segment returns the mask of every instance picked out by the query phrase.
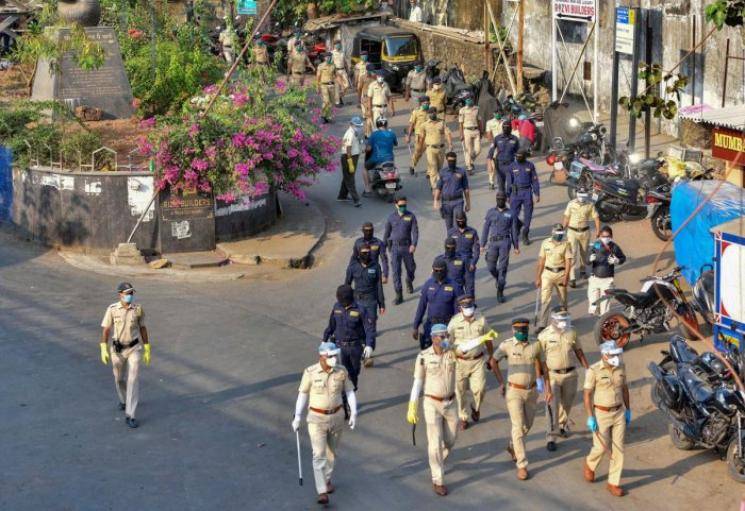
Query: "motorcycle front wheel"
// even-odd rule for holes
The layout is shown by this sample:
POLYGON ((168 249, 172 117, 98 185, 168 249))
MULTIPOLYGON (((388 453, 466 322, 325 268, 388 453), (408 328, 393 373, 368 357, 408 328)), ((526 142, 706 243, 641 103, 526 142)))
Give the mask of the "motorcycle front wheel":
POLYGON ((615 217, 606 211, 604 207, 604 199, 600 199, 595 203, 595 207, 598 213, 600 221, 603 223, 610 223, 614 221, 615 217))
POLYGON ((652 229, 656 237, 663 241, 668 241, 672 236, 672 227, 669 206, 663 206, 656 211, 650 220, 652 229))
POLYGON ((676 427, 672 424, 668 424, 668 432, 671 440, 673 444, 677 449, 682 450, 692 450, 695 446, 695 442, 689 438, 682 432, 676 427))
POLYGON ((618 347, 623 348, 630 341, 631 333, 624 333, 621 331, 629 327, 630 321, 622 312, 616 311, 608 311, 599 318, 596 323, 594 329, 594 333, 595 339, 598 344, 611 340, 615 341, 618 347))
POLYGON ((731 440, 731 441, 727 450, 726 458, 728 467, 728 473, 732 479, 740 483, 745 483, 745 459, 739 456, 738 447, 738 441, 736 437, 731 440))

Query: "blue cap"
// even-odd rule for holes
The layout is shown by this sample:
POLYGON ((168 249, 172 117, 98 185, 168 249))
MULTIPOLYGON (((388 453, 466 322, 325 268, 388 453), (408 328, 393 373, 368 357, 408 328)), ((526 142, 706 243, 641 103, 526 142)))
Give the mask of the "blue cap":
POLYGON ((319 355, 333 356, 339 353, 339 350, 336 344, 332 342, 323 342, 318 346, 318 351, 319 355))
POLYGON ((355 126, 359 127, 363 126, 363 121, 361 117, 359 116, 355 116, 351 118, 350 123, 351 124, 355 126))
POLYGON ((610 341, 603 342, 600 347, 601 354, 608 355, 619 355, 623 353, 623 348, 617 346, 615 341, 609 340, 610 341))
POLYGON ((438 336, 447 334, 447 325, 440 323, 432 325, 430 333, 433 336, 438 335, 438 336))

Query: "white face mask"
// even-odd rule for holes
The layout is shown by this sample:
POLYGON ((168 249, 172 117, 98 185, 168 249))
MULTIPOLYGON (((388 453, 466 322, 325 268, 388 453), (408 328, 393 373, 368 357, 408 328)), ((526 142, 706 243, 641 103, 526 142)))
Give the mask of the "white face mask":
POLYGON ((610 366, 614 368, 619 366, 621 362, 621 360, 620 356, 616 355, 615 356, 611 356, 607 357, 607 362, 610 366))
POLYGON ((383 84, 384 80, 384 78, 382 77, 377 77, 377 83, 382 84, 383 84))
POLYGON ((601 237, 599 238, 602 243, 606 245, 610 243, 612 239, 611 237, 601 237))
POLYGON ((584 202, 588 200, 589 196, 588 194, 582 193, 577 193, 577 198, 580 202, 584 202))
POLYGON ((331 368, 334 368, 337 364, 337 359, 334 355, 333 357, 327 357, 325 360, 327 366, 331 368))
POLYGON ((462 312, 465 317, 469 318, 473 316, 475 312, 475 307, 464 307, 463 309, 462 307, 462 312))
POLYGON ((561 321, 556 321, 556 327, 560 330, 564 331, 570 327, 570 321, 568 320, 559 320, 561 321))

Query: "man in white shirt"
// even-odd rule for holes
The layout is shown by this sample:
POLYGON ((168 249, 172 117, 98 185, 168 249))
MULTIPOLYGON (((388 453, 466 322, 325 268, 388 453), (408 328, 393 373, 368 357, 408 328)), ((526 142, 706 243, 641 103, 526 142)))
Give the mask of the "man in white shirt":
POLYGON ((410 5, 410 12, 409 21, 413 22, 422 23, 423 21, 423 12, 421 8, 418 4, 417 0, 411 0, 410 5))
POLYGON ((362 120, 359 116, 355 116, 350 121, 350 126, 346 131, 342 139, 342 153, 340 157, 340 165, 342 177, 339 193, 337 197, 337 201, 348 201, 350 195, 355 207, 361 207, 360 199, 356 190, 355 179, 355 174, 360 152, 360 141, 363 124, 362 120))

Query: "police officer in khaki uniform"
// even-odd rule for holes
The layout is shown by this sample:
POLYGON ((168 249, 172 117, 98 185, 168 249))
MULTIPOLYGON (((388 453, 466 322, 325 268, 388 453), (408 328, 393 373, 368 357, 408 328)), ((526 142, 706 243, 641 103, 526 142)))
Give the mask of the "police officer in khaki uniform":
POLYGON ((361 99, 361 95, 363 83, 368 75, 368 56, 367 52, 360 52, 360 60, 355 65, 353 69, 354 73, 354 84, 358 99, 358 103, 362 105, 361 99))
POLYGON ((430 104, 433 109, 444 118, 446 102, 446 92, 442 84, 440 77, 436 77, 432 80, 432 84, 430 88, 427 92, 427 95, 430 99, 430 104))
POLYGON ((360 107, 362 112, 362 116, 364 120, 364 132, 366 137, 370 136, 373 130, 372 115, 370 107, 370 101, 367 93, 370 87, 376 80, 373 64, 367 64, 367 74, 362 78, 358 84, 358 94, 360 98, 360 107))
POLYGON ((540 333, 538 340, 545 355, 545 364, 550 375, 551 387, 551 393, 554 398, 551 404, 551 413, 547 415, 550 422, 547 432, 547 450, 556 451, 556 441, 558 436, 567 437, 569 416, 577 393, 578 381, 577 360, 586 370, 589 366, 582 350, 577 343, 577 331, 572 327, 570 315, 564 307, 559 306, 553 309, 551 325, 540 333))
POLYGON ((357 410, 356 397, 352 383, 346 370, 339 362, 340 351, 333 342, 322 342, 318 348, 319 362, 306 368, 301 379, 292 427, 294 432, 299 430, 304 413, 308 410, 308 430, 312 447, 314 479, 318 496, 317 503, 328 504, 329 500, 328 494, 333 493, 335 488, 330 481, 335 466, 336 450, 339 444, 344 426, 343 395, 345 395, 350 411, 348 426, 353 430, 356 424, 357 410))
POLYGON ((465 100, 465 106, 460 109, 459 114, 460 135, 463 142, 464 158, 466 167, 470 175, 474 173, 474 162, 481 151, 482 124, 479 118, 479 109, 474 104, 474 98, 470 97, 465 100))
POLYGON ((455 400, 456 374, 456 357, 447 340, 447 326, 443 324, 434 324, 431 328, 432 345, 419 353, 416 360, 414 370, 414 379, 408 407, 407 420, 410 424, 415 424, 419 421, 417 412, 419 395, 423 387, 424 393, 423 411, 427 429, 428 453, 434 492, 440 496, 445 496, 449 493, 444 483, 444 463, 455 444, 457 433, 457 413, 455 400))
POLYGON ((318 91, 322 98, 322 114, 323 120, 327 123, 331 122, 332 103, 335 92, 335 68, 333 62, 332 54, 326 53, 324 62, 319 65, 316 71, 316 84, 318 91))
POLYGON ((140 359, 148 366, 151 360, 151 347, 149 343, 148 331, 145 325, 145 314, 143 308, 138 304, 133 304, 135 290, 129 282, 122 282, 118 286, 119 301, 108 306, 101 324, 102 330, 100 341, 100 354, 102 363, 106 365, 111 360, 117 394, 119 399, 119 409, 125 411, 126 423, 130 428, 138 428, 138 423, 135 414, 139 398, 139 369, 140 359), (113 334, 110 348, 108 343, 110 334, 113 334))
POLYGON ((349 76, 347 70, 345 55, 340 41, 336 41, 332 53, 332 59, 335 69, 335 82, 334 97, 337 106, 343 106, 343 97, 350 86, 349 76))
POLYGON ((585 461, 583 469, 585 479, 589 482, 594 482, 595 471, 604 454, 609 454, 610 460, 607 488, 612 495, 620 497, 626 493, 620 485, 620 480, 623 466, 625 431, 631 420, 629 393, 625 373, 625 367, 621 358, 623 350, 615 345, 615 341, 606 341, 601 346, 601 360, 590 367, 586 374, 584 386, 584 406, 588 416, 587 427, 593 434, 593 446, 585 461))
POLYGON ((589 263, 589 250, 590 232, 589 221, 594 220, 595 233, 594 238, 598 237, 600 229, 600 221, 598 213, 594 205, 590 200, 587 188, 583 186, 577 189, 576 199, 571 200, 567 205, 564 214, 563 223, 564 229, 568 228, 567 239, 571 246, 574 257, 573 264, 571 268, 569 286, 575 288, 577 279, 586 277, 586 268, 589 263))
POLYGON ((427 77, 423 67, 421 64, 416 64, 414 68, 407 75, 405 81, 405 97, 407 101, 411 100, 412 98, 416 101, 426 93, 426 81, 427 77))
POLYGON ((569 275, 568 268, 572 266, 573 255, 571 247, 568 242, 564 239, 565 231, 562 224, 555 224, 552 230, 552 237, 544 240, 540 248, 535 285, 540 291, 541 310, 537 325, 539 330, 545 328, 548 322, 552 291, 555 289, 562 306, 567 307, 567 284, 569 275))
POLYGON ((437 113, 431 105, 428 113, 429 119, 422 126, 422 137, 426 148, 427 162, 427 172, 432 190, 436 188, 439 177, 439 172, 443 165, 444 161, 444 141, 447 140, 448 148, 448 152, 452 152, 452 135, 444 120, 439 119, 437 113))
POLYGON ((367 90, 368 102, 368 109, 371 113, 372 125, 376 125, 378 118, 382 117, 389 118, 388 109, 391 111, 391 116, 395 116, 395 110, 391 91, 388 85, 385 81, 382 72, 378 71, 375 77, 375 81, 369 85, 367 90))
POLYGON ((252 50, 253 52, 253 63, 257 65, 265 66, 269 65, 269 55, 266 46, 265 42, 260 38, 256 38, 255 43, 252 50))
POLYGON ((305 85, 304 84, 306 70, 309 66, 315 73, 315 68, 308 57, 304 47, 302 44, 297 44, 293 52, 288 57, 290 73, 291 73, 290 80, 291 84, 301 87, 305 85))
POLYGON ((409 121, 408 129, 406 137, 406 144, 410 144, 412 132, 415 136, 415 146, 410 169, 410 174, 416 175, 416 167, 425 150, 424 140, 422 134, 424 124, 427 120, 430 106, 428 96, 425 95, 418 98, 420 105, 418 109, 412 110, 409 121))
POLYGON ((508 373, 507 382, 502 391, 505 398, 511 422, 511 442, 506 449, 517 466, 517 479, 522 480, 528 479, 528 462, 525 450, 525 439, 533 424, 536 409, 537 391, 542 394, 545 389, 545 399, 551 402, 551 381, 541 362, 542 349, 540 342, 530 343, 528 338, 529 320, 520 317, 512 321, 513 337, 502 342, 499 346, 496 357, 495 374, 500 382, 504 381, 499 368, 498 362, 506 357, 508 364, 508 373), (545 385, 541 376, 545 376, 545 385))
POLYGON ((453 342, 456 353, 456 394, 461 430, 467 430, 469 417, 475 422, 480 421, 480 408, 485 394, 486 378, 485 362, 484 357, 486 353, 486 363, 491 367, 495 362, 493 358, 494 349, 492 341, 496 339, 496 333, 490 327, 484 316, 476 311, 474 299, 471 295, 464 295, 458 298, 458 303, 460 312, 452 317, 448 325, 448 333, 453 342), (473 404, 469 405, 468 393, 469 387, 473 397, 473 404))

